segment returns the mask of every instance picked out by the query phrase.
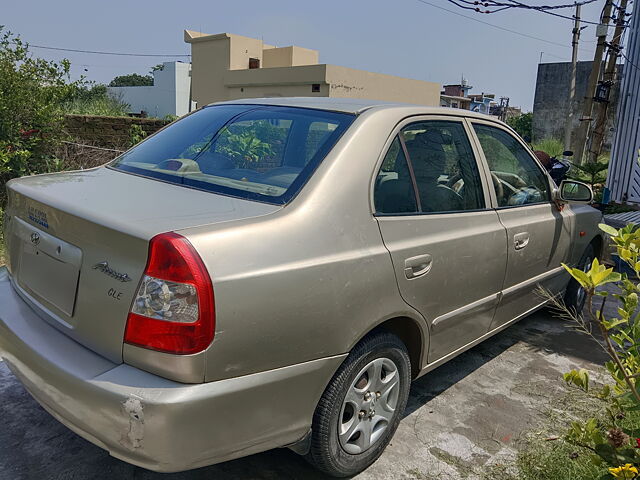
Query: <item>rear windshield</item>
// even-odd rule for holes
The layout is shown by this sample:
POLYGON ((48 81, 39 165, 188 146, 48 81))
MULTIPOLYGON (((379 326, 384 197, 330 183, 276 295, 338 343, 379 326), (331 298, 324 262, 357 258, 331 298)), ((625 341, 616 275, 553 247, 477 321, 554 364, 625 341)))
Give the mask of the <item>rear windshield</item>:
POLYGON ((253 105, 219 105, 207 107, 178 121, 119 157, 111 164, 113 168, 194 188, 275 204, 286 204, 300 189, 354 119, 354 115, 312 109, 253 105))

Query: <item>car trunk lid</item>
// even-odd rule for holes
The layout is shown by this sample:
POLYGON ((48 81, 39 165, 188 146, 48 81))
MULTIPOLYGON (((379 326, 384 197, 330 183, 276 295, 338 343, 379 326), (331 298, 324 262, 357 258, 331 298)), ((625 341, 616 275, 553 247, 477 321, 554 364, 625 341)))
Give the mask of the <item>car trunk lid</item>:
POLYGON ((23 297, 45 320, 77 341, 114 362, 121 362, 123 338, 128 313, 146 264, 149 240, 157 234, 200 225, 245 219, 275 212, 282 207, 254 202, 186 188, 102 167, 86 171, 29 177, 8 183, 9 199, 7 231, 8 263, 15 287, 23 297))

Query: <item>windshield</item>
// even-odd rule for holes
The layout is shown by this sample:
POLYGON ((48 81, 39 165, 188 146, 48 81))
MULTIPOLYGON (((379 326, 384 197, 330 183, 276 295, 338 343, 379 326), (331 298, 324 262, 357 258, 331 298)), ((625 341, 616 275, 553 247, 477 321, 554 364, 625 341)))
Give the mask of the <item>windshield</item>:
POLYGON ((113 168, 194 188, 276 204, 285 204, 297 193, 353 120, 354 115, 312 109, 253 105, 219 105, 206 107, 178 121, 119 157, 111 164, 113 168))

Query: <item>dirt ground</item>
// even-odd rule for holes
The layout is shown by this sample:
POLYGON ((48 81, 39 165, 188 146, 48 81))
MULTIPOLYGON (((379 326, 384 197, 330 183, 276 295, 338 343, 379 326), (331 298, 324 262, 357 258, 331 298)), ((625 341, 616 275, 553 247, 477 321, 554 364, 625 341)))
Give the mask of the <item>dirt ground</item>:
MULTIPOLYGON (((552 317, 549 311, 542 310, 499 334, 414 382, 405 416, 390 446, 375 464, 356 478, 363 479, 437 479, 482 478, 495 465, 511 464, 522 439, 536 429, 563 390, 562 373, 577 367, 594 368, 604 360, 602 352, 590 338, 567 327, 566 323, 552 317)), ((218 465, 179 474, 156 474, 121 462, 71 432, 51 417, 38 405, 0 361, 0 479, 158 479, 162 480, 324 478, 306 464, 304 460, 287 449, 275 450, 218 465)))

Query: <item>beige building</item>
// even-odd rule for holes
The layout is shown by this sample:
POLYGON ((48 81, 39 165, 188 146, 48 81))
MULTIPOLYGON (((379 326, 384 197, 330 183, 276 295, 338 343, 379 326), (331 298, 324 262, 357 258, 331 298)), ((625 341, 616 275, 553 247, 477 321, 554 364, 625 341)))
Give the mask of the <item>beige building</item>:
POLYGON ((192 64, 192 98, 200 106, 213 102, 243 98, 305 96, 364 98, 377 100, 403 102, 435 106, 440 105, 440 84, 375 73, 338 66, 318 63, 318 51, 295 46, 277 47, 266 44, 261 40, 225 33, 213 35, 184 30, 184 41, 191 44, 192 64))

